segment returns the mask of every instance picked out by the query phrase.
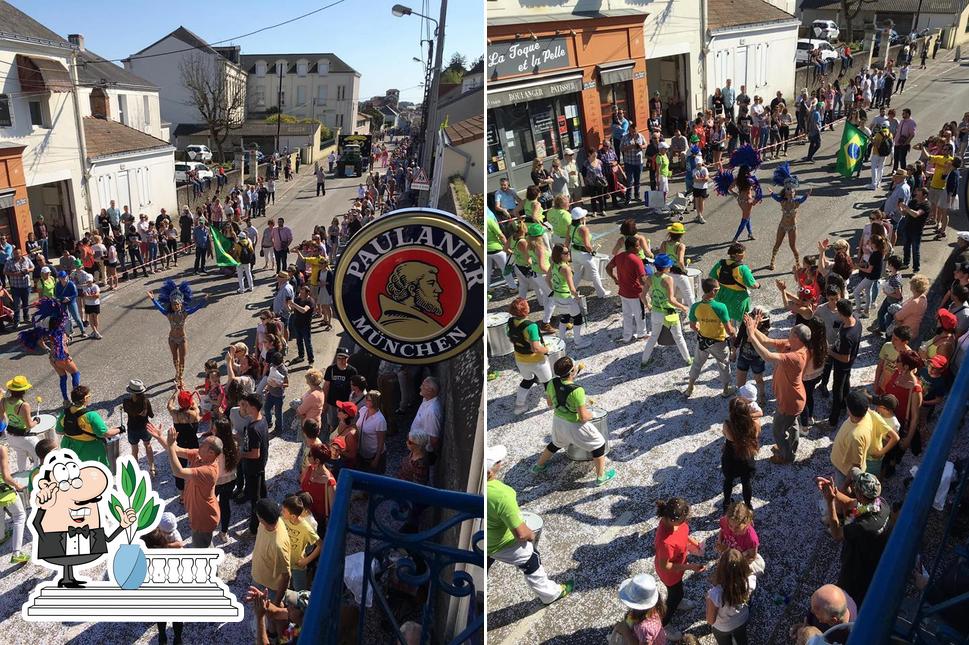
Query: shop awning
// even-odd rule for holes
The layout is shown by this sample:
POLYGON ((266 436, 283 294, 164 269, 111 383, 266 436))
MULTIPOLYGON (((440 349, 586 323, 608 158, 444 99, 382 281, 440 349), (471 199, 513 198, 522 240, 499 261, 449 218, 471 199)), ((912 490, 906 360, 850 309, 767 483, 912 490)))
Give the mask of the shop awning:
POLYGON ((6 190, 0 190, 0 211, 8 208, 13 208, 14 204, 16 191, 12 189, 8 189, 6 190))
POLYGON ((17 54, 16 62, 21 89, 24 93, 71 92, 72 84, 68 70, 60 63, 54 60, 17 54))
POLYGON ((633 76, 633 69, 635 62, 630 58, 625 60, 599 64, 597 67, 599 74, 601 85, 608 85, 632 80, 633 76))
POLYGON ((566 75, 559 75, 537 79, 533 77, 514 84, 508 84, 497 87, 489 87, 487 98, 487 108, 489 109, 567 94, 581 92, 583 88, 582 74, 579 72, 566 75))

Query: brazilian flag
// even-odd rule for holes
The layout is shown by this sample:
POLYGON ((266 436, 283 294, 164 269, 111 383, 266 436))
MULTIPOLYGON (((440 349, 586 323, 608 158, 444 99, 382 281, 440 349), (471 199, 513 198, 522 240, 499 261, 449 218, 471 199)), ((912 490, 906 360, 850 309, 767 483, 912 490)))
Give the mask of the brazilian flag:
POLYGON ((862 130, 846 121, 841 143, 838 153, 836 169, 838 173, 847 178, 851 177, 864 155, 865 150, 868 144, 869 138, 862 130))
POLYGON ((229 253, 233 243, 214 227, 210 225, 210 233, 213 245, 215 258, 217 266, 222 267, 235 267, 240 263, 229 253))

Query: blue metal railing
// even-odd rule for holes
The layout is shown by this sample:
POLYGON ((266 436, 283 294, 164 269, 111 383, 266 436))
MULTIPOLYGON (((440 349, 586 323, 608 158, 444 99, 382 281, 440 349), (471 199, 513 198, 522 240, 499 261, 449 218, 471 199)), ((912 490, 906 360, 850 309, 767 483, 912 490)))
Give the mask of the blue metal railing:
MULTIPOLYGON (((340 474, 336 493, 317 572, 312 587, 311 601, 305 615, 299 641, 301 645, 337 644, 341 630, 341 611, 344 595, 344 566, 348 536, 355 535, 363 538, 364 573, 356 641, 363 644, 368 609, 365 600, 372 593, 374 610, 379 608, 383 619, 390 624, 393 641, 405 645, 400 624, 383 592, 380 567, 387 555, 396 550, 407 554, 396 561, 396 576, 400 582, 415 587, 428 586, 419 621, 422 625, 421 644, 431 642, 436 619, 435 610, 443 594, 460 598, 469 597, 471 608, 475 606, 475 583, 469 572, 456 569, 461 564, 484 569, 483 531, 477 530, 472 538, 473 549, 469 550, 446 546, 441 539, 445 532, 460 528, 463 523, 484 519, 484 500, 481 496, 442 490, 373 474, 344 469, 340 474), (401 531, 416 508, 426 507, 429 512, 436 508, 443 509, 443 520, 429 529, 410 533, 401 531), (363 524, 352 523, 349 516, 351 496, 355 490, 367 493, 367 511, 363 524), (376 560, 378 571, 371 566, 376 560)), ((472 609, 469 614, 466 627, 447 642, 457 645, 483 633, 483 616, 472 609)), ((438 633, 432 641, 444 642, 444 635, 438 633)))
POLYGON ((903 595, 921 543, 924 527, 955 438, 961 426, 969 397, 969 355, 963 360, 923 458, 882 556, 849 639, 848 645, 869 645, 889 642, 903 595))

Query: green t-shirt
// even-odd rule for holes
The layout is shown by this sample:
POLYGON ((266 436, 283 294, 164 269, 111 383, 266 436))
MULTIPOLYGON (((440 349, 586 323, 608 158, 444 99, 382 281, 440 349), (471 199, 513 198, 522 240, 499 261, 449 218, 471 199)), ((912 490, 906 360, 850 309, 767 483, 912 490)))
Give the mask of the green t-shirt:
POLYGON ((547 211, 547 220, 552 227, 553 233, 557 236, 563 238, 568 237, 568 229, 572 222, 571 215, 568 210, 557 208, 552 208, 547 211))
POLYGON ((497 479, 492 479, 487 482, 486 494, 487 502, 487 518, 486 533, 487 551, 489 555, 493 554, 514 544, 517 540, 512 530, 520 526, 523 520, 514 489, 497 479))
POLYGON ((669 167, 669 157, 666 155, 657 155, 655 158, 659 175, 661 176, 668 177, 672 174, 669 167))
POLYGON ((579 418, 578 409, 586 404, 586 398, 584 390, 581 386, 575 387, 564 402, 557 401, 554 384, 555 378, 547 384, 546 393, 555 405, 554 414, 559 417, 567 421, 574 423, 579 423, 579 418))
POLYGON ((690 322, 696 322, 699 335, 708 339, 722 341, 726 339, 726 330, 725 325, 730 321, 727 306, 715 300, 700 300, 693 304, 688 314, 690 322))
POLYGON ((501 238, 502 234, 496 217, 489 212, 486 217, 486 248, 488 252, 496 252, 502 250, 501 238))

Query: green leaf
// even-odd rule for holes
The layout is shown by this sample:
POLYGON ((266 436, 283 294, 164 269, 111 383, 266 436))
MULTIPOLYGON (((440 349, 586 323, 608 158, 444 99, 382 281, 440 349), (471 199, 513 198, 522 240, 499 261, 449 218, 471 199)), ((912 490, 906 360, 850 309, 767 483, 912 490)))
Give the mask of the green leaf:
POLYGON ((159 508, 154 502, 154 500, 150 500, 148 504, 142 509, 138 517, 137 525, 139 530, 147 529, 154 521, 157 515, 159 508))
POLYGON ((130 462, 127 462, 122 469, 122 489, 129 499, 130 499, 135 487, 135 474, 130 462))
POLYGON ((119 508, 123 509, 123 508, 119 500, 112 494, 109 506, 109 510, 116 521, 120 523, 121 519, 119 508))
POLYGON ((139 483, 132 503, 132 507, 136 513, 140 511, 145 501, 146 495, 146 479, 142 478, 139 483))

